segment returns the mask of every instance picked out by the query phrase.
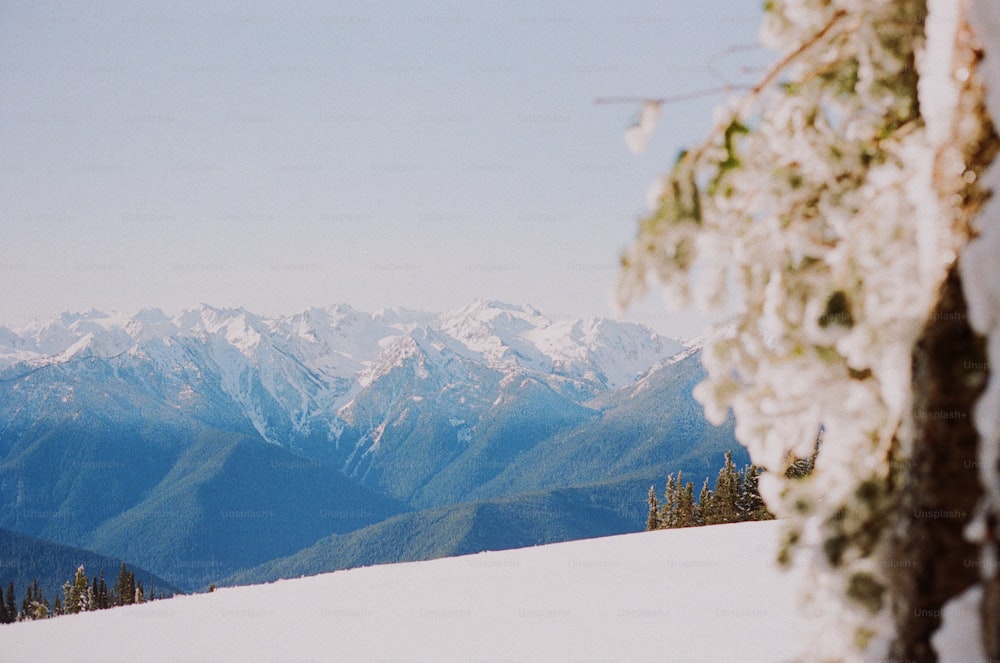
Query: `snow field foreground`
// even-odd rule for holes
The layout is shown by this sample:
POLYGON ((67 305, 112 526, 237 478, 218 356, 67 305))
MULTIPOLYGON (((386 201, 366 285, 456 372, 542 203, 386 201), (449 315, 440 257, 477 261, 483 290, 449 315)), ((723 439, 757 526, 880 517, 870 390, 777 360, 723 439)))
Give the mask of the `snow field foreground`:
POLYGON ((798 606, 795 573, 785 573, 774 561, 780 523, 772 521, 648 532, 428 561, 361 568, 263 585, 229 588, 135 606, 0 627, 0 659, 9 663, 35 661, 186 661, 447 662, 658 662, 779 661, 808 657, 808 644, 817 625, 810 610, 798 606))

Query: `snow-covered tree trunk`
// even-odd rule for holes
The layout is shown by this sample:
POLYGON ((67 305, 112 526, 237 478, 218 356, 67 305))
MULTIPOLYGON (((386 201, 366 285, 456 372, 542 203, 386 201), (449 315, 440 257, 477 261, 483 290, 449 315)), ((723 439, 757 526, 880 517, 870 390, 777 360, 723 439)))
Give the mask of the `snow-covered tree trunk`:
MULTIPOLYGON (((984 495, 978 469, 979 437, 974 418, 975 407, 985 387, 989 375, 985 339, 971 328, 958 262, 950 267, 935 305, 914 348, 912 372, 913 398, 910 421, 913 453, 892 465, 898 494, 894 518, 893 547, 889 564, 896 632, 891 654, 901 660, 934 660, 931 636, 939 627, 945 605, 980 581, 979 547, 963 535, 984 495)), ((953 40, 951 70, 957 93, 949 132, 936 153, 934 181, 939 198, 957 203, 940 208, 954 226, 972 228, 986 193, 978 177, 987 170, 995 155, 998 143, 984 105, 984 86, 979 70, 979 44, 966 16, 956 3, 954 27, 941 36, 940 48, 947 47, 946 38, 953 40)), ((984 631, 984 643, 996 658, 999 653, 984 631)), ((984 618, 983 627, 992 622, 984 618)))
POLYGON ((965 303, 957 270, 953 267, 942 287, 940 298, 913 352, 912 454, 892 462, 896 498, 890 554, 884 562, 888 572, 895 629, 891 657, 898 660, 926 661, 934 659, 930 637, 939 628, 944 605, 977 582, 978 570, 969 562, 978 558, 977 545, 966 540, 962 533, 982 495, 976 465, 978 436, 970 414, 983 388, 983 342, 969 327, 965 303))
MULTIPOLYGON (((993 195, 975 210, 974 226, 977 236, 962 253, 960 267, 967 294, 970 327, 986 338, 986 360, 983 365, 988 376, 986 387, 973 412, 979 436, 979 449, 975 464, 984 493, 977 508, 976 518, 967 530, 967 535, 979 545, 978 567, 982 595, 979 611, 985 659, 1000 660, 1000 369, 1000 230, 1000 166, 994 157, 999 149, 995 133, 993 139, 974 161, 983 187, 993 195)), ((979 76, 971 78, 972 82, 981 81, 983 89, 976 101, 984 105, 970 111, 965 108, 959 109, 995 126, 1000 116, 1000 4, 986 0, 977 0, 968 7, 968 1, 961 3, 968 11, 969 28, 964 36, 982 59, 974 69, 979 76)))
POLYGON ((695 390, 710 420, 721 421, 731 407, 737 418, 737 435, 766 473, 759 483, 770 508, 788 522, 785 557, 807 554, 819 574, 811 592, 840 628, 828 630, 813 656, 826 659, 976 660, 1000 657, 997 518, 1000 508, 1000 384, 991 366, 1000 366, 1000 166, 992 166, 998 142, 989 117, 1000 117, 1000 4, 994 0, 770 0, 763 35, 782 54, 778 63, 750 93, 720 109, 710 140, 685 154, 657 186, 657 209, 641 223, 639 237, 624 259, 623 299, 627 301, 653 281, 664 287, 669 301, 737 312, 735 321, 715 329, 702 354, 709 378, 695 390), (813 473, 804 480, 784 477, 790 461, 808 456, 819 429, 824 431, 813 473), (979 604, 974 646, 948 635, 968 626, 971 603, 979 604))

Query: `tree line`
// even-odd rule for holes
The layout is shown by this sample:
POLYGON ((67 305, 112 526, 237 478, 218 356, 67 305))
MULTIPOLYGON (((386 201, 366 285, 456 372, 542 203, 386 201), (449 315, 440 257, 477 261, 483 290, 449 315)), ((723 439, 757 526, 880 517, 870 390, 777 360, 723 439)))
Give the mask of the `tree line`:
POLYGON ((5 594, 0 586, 0 624, 40 619, 69 614, 106 609, 121 606, 142 603, 156 599, 155 592, 150 591, 148 597, 141 580, 137 581, 134 574, 122 563, 118 576, 113 586, 108 586, 102 569, 92 579, 87 577, 83 564, 78 567, 72 580, 63 584, 63 597, 57 595, 51 605, 36 577, 27 587, 19 608, 16 600, 14 582, 9 583, 5 594))
MULTIPOLYGON (((732 459, 732 451, 726 451, 724 464, 711 486, 706 476, 696 501, 692 481, 684 482, 683 472, 668 475, 662 503, 658 497, 654 487, 650 486, 648 497, 649 508, 646 526, 647 530, 690 527, 727 523, 764 520, 770 520, 775 517, 767 508, 759 492, 758 480, 762 470, 751 463, 738 471, 732 459)), ((796 460, 789 465, 785 475, 790 478, 805 476, 812 472, 813 458, 796 460)))

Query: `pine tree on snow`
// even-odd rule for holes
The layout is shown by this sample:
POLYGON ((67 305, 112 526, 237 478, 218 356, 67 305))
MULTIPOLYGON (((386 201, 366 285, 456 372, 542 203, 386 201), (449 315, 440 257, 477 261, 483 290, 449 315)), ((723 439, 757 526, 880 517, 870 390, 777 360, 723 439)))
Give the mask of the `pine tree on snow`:
POLYGON ((678 500, 676 522, 676 527, 691 527, 696 525, 695 506, 693 496, 693 486, 692 482, 687 482, 678 492, 678 500))
POLYGON ((134 603, 136 590, 135 583, 134 574, 128 571, 125 564, 123 562, 113 590, 114 606, 129 605, 134 603))
POLYGON ((37 577, 33 579, 32 592, 32 599, 29 606, 31 614, 31 619, 40 619, 47 618, 51 612, 48 601, 39 585, 37 577))
POLYGON ((32 586, 29 584, 26 588, 25 594, 22 600, 19 616, 19 620, 27 620, 31 619, 32 612, 31 607, 33 600, 32 586))
POLYGON ((649 490, 648 499, 649 509, 646 527, 646 531, 652 531, 660 528, 660 516, 659 511, 660 509, 654 486, 651 485, 649 490))
POLYGON ((699 525, 705 525, 714 522, 714 493, 709 487, 708 477, 705 477, 699 497, 697 514, 699 525))
POLYGON ((759 477, 761 469, 751 463, 741 471, 739 502, 739 509, 743 519, 752 521, 769 520, 775 518, 767 508, 759 492, 759 477))
POLYGON ((65 599, 64 604, 64 611, 68 614, 74 614, 92 609, 88 601, 92 593, 90 588, 90 584, 84 570, 84 566, 80 565, 77 569, 72 584, 67 582, 64 586, 65 599))
POLYGON ((668 528, 676 527, 677 493, 677 480, 672 472, 668 476, 664 496, 664 502, 661 506, 661 513, 660 517, 661 527, 668 528))
POLYGON ((99 572, 99 579, 94 579, 97 584, 96 596, 98 609, 106 609, 111 607, 107 585, 104 576, 103 567, 99 572))
POLYGON ((86 611, 95 611, 99 609, 97 602, 96 595, 91 585, 88 585, 86 591, 86 598, 84 602, 86 611))
POLYGON ((739 521, 738 503, 739 480, 732 458, 732 451, 727 451, 725 455, 725 464, 720 470, 715 485, 713 501, 713 518, 712 523, 730 523, 739 521))
POLYGON ((8 585, 6 599, 5 614, 6 612, 6 623, 13 623, 17 618, 17 611, 14 584, 11 580, 8 585))

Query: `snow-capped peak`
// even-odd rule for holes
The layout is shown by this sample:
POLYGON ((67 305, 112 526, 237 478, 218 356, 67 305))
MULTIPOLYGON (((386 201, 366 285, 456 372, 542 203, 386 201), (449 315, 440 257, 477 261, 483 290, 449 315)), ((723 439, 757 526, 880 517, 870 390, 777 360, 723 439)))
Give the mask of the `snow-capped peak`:
MULTIPOLYGON (((641 325, 598 319, 554 322, 532 307, 478 299, 464 308, 438 315, 402 309, 383 310, 371 315, 346 305, 307 309, 289 316, 264 317, 241 308, 218 308, 203 304, 170 316, 157 309, 146 309, 130 317, 96 311, 64 316, 17 331, 0 329, 0 371, 21 365, 32 368, 90 357, 119 361, 150 361, 173 380, 207 379, 207 375, 246 411, 248 417, 267 439, 278 439, 282 435, 261 412, 277 405, 294 428, 306 427, 317 417, 332 430, 336 412, 390 373, 394 390, 411 388, 398 380, 417 380, 428 388, 442 389, 515 375, 529 375, 570 398, 581 400, 635 381, 653 366, 684 349, 679 343, 660 337, 641 325)), ((189 383, 177 383, 177 392, 191 388, 189 383)))
POLYGON ((538 310, 529 305, 516 305, 496 300, 477 298, 467 305, 451 313, 445 314, 445 317, 452 317, 473 318, 485 321, 491 320, 506 313, 510 316, 524 318, 545 318, 538 310))

